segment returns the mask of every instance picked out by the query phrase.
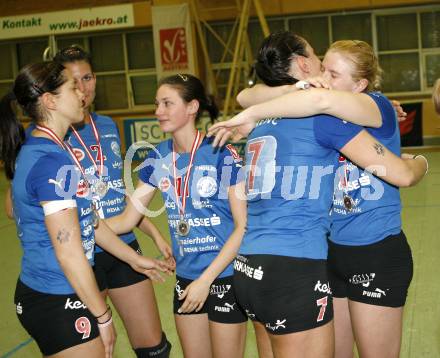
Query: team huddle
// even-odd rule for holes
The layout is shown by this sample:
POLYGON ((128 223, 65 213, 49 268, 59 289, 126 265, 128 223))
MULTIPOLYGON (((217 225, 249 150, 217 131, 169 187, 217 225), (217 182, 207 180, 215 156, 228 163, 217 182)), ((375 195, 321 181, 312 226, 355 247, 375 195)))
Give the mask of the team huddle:
POLYGON ((244 357, 247 320, 253 321, 259 357, 353 357, 355 344, 360 357, 399 357, 403 310, 413 271, 411 251, 402 229, 399 187, 415 186, 429 170, 425 156, 400 154, 400 134, 396 113, 402 116, 402 109, 380 93, 381 70, 371 46, 362 41, 348 40, 333 42, 321 63, 310 44, 298 35, 285 31, 272 34, 264 40, 257 54, 255 69, 261 83, 240 92, 236 99, 245 109, 229 120, 215 123, 219 109, 198 78, 189 74, 177 74, 160 80, 156 94, 156 114, 161 130, 172 137, 158 144, 139 167, 136 190, 128 196, 124 188, 119 131, 112 119, 90 111, 95 97, 96 80, 90 55, 76 45, 61 50, 52 61, 27 65, 19 73, 9 94, 0 101, 2 156, 7 178, 11 180, 10 215, 14 217, 23 251, 21 271, 14 298, 20 323, 35 340, 44 356, 65 357, 111 357, 116 337, 111 308, 105 303, 108 295, 121 318, 136 357, 169 357, 173 349, 162 329, 152 281, 163 281, 163 274, 176 274, 173 309, 177 334, 185 357, 244 357), (157 190, 162 196, 167 215, 171 246, 148 217, 148 207, 157 190), (160 260, 143 256, 133 231, 136 226, 151 237, 162 255, 160 260), (33 123, 24 131, 11 104, 16 101, 33 123), (196 128, 205 110, 213 123, 206 134, 196 128), (244 158, 228 142, 246 138, 244 158))

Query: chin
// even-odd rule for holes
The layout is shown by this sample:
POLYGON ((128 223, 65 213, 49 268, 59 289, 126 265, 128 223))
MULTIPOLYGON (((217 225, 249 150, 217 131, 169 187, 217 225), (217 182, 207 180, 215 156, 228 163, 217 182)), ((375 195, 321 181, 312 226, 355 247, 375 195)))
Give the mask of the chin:
POLYGON ((162 132, 167 133, 169 133, 173 131, 173 128, 167 123, 159 123, 159 126, 162 132))

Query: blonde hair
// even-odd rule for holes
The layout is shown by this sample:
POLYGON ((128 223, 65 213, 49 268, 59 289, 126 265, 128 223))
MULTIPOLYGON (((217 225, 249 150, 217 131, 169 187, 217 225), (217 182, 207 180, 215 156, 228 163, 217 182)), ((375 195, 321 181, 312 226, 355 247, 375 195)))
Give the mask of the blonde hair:
POLYGON ((432 97, 435 109, 438 114, 440 114, 440 78, 436 80, 435 84, 434 84, 432 97))
POLYGON ((368 84, 367 91, 380 90, 383 72, 379 65, 377 56, 375 54, 372 47, 366 42, 358 40, 343 40, 334 42, 328 50, 346 54, 354 65, 353 73, 351 74, 354 81, 358 81, 362 79, 368 80, 368 84))

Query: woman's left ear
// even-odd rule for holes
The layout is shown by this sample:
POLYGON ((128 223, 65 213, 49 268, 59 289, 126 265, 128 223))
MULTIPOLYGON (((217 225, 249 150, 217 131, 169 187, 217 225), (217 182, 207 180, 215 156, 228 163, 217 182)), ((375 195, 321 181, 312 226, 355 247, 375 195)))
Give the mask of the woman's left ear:
POLYGON ((369 81, 366 79, 360 79, 356 84, 356 91, 360 93, 360 92, 364 92, 368 87, 369 81))
POLYGON ((46 92, 41 96, 41 100, 43 104, 46 109, 55 110, 56 110, 56 104, 54 98, 54 97, 51 93, 47 92, 46 92))
POLYGON ((199 105, 200 105, 198 101, 194 99, 195 100, 191 100, 188 104, 188 113, 194 115, 192 114, 197 114, 197 113, 199 109, 199 105))

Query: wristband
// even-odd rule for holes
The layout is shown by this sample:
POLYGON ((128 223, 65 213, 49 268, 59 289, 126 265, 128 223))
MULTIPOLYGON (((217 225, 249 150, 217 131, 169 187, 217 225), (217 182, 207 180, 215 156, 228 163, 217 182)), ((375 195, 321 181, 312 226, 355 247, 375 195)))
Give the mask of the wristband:
POLYGON ((295 83, 295 87, 300 90, 305 90, 310 88, 310 83, 306 81, 302 80, 299 81, 295 83))
POLYGON ((426 164, 426 167, 425 176, 428 172, 429 166, 428 161, 426 157, 420 154, 416 155, 415 156, 414 154, 413 159, 417 159, 418 157, 423 158, 426 164))
POLYGON ((109 305, 107 305, 107 308, 104 313, 98 316, 94 316, 97 320, 105 315, 110 309, 111 312, 111 309, 109 305))
POLYGON ((97 324, 99 328, 103 328, 107 327, 112 324, 112 317, 110 317, 110 319, 105 322, 101 323, 98 322, 97 324))

